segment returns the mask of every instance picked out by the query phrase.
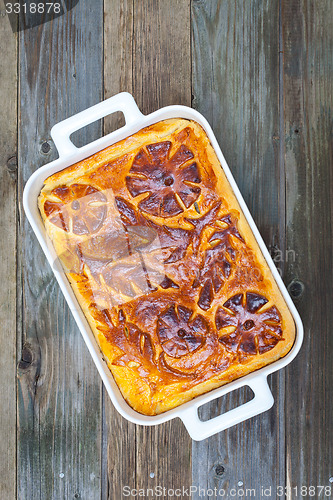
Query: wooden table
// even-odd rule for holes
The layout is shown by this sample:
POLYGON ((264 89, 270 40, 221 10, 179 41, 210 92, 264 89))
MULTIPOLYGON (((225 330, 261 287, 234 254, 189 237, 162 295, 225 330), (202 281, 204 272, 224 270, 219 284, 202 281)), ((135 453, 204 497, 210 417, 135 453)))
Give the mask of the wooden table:
MULTIPOLYGON (((333 0, 80 0, 73 9, 49 23, 14 33, 1 4, 0 29, 1 120, 0 125, 1 252, 0 281, 1 354, 0 359, 0 499, 122 499, 125 486, 148 489, 159 485, 167 489, 187 487, 222 488, 227 492, 210 498, 250 498, 240 490, 255 489, 256 498, 279 498, 277 487, 288 488, 286 498, 325 498, 325 492, 300 491, 301 486, 333 486, 332 441, 333 336, 332 223, 333 198, 332 129, 332 66, 333 0), (268 378, 276 403, 270 411, 201 442, 193 442, 178 419, 154 428, 137 427, 123 419, 114 409, 22 209, 22 190, 27 179, 37 168, 58 156, 49 134, 53 124, 120 91, 130 91, 145 114, 167 104, 191 105, 205 116, 211 124, 239 187, 294 299, 305 325, 305 340, 300 354, 290 366, 268 378)), ((76 135, 77 144, 85 144, 120 125, 116 116, 90 126, 76 135)), ((241 403, 248 396, 245 389, 208 405, 201 412, 206 419, 241 403)), ((209 493, 195 492, 192 499, 209 498, 209 493)), ((178 498, 170 492, 162 498, 178 498)))

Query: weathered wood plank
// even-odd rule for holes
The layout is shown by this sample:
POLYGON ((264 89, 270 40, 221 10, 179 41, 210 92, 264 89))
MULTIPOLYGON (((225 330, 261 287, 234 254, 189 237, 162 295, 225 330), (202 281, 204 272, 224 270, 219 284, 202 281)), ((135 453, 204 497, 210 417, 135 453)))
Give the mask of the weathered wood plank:
MULTIPOLYGON (((191 57, 190 34, 190 0, 173 0, 169 2, 146 0, 136 4, 134 19, 133 54, 133 94, 139 106, 143 113, 149 113, 160 107, 172 104, 178 104, 191 105, 191 57)), ((145 488, 160 485, 169 488, 177 488, 191 485, 191 441, 182 423, 177 419, 159 426, 150 428, 137 427, 137 472, 136 483, 139 488, 145 488)))
MULTIPOLYGON (((118 2, 109 0, 105 2, 105 21, 104 44, 105 62, 104 66, 105 98, 124 90, 132 93, 143 113, 147 113, 169 104, 191 104, 190 12, 189 0, 173 0, 169 2, 146 0, 133 4, 129 1, 123 0, 118 2), (110 21, 115 18, 119 19, 117 26, 110 21)), ((107 466, 108 479, 103 491, 103 498, 121 498, 123 486, 127 485, 133 488, 151 488, 158 484, 171 487, 191 484, 191 441, 181 422, 176 420, 158 427, 150 428, 132 425, 117 414, 105 396, 105 415, 108 437, 107 450, 108 461, 107 466)), ((118 123, 111 118, 105 121, 105 133, 118 123)))
POLYGON ((166 2, 159 0, 144 0, 135 4, 133 31, 133 93, 142 112, 149 113, 160 107, 175 104, 191 105, 191 58, 190 35, 190 0, 173 0, 166 2))
MULTIPOLYGON (((103 386, 103 427, 102 460, 102 499, 122 498, 122 487, 129 484, 135 484, 136 470, 136 426, 122 417, 113 406, 103 386)), ((132 57, 133 35, 133 22, 134 10, 132 0, 105 0, 104 5, 104 99, 122 91, 132 92, 132 57)), ((104 119, 104 135, 121 126, 119 117, 115 114, 104 119)))
MULTIPOLYGON (((227 2, 192 1, 193 103, 211 123, 232 170, 267 244, 281 250, 284 260, 286 247, 296 252, 286 263, 279 264, 288 283, 295 278, 305 283, 305 292, 295 299, 305 323, 306 340, 300 355, 288 370, 285 405, 285 374, 273 375, 274 408, 263 415, 193 447, 193 482, 202 487, 233 487, 241 480, 247 488, 264 486, 326 484, 332 472, 331 430, 332 410, 330 399, 333 373, 329 353, 333 348, 330 332, 332 288, 328 270, 332 270, 332 226, 328 215, 332 215, 332 14, 332 2, 282 1, 283 38, 279 32, 279 1, 227 2), (279 51, 284 53, 284 68, 279 68, 279 51), (316 287, 316 296, 310 293, 310 286, 316 287), (285 450, 287 474, 285 479, 285 450)), ((171 487, 190 484, 190 441, 180 421, 151 429, 137 427, 118 416, 104 393, 102 451, 101 446, 101 395, 99 378, 28 225, 21 219, 20 251, 25 301, 21 336, 23 347, 18 373, 18 498, 120 498, 124 484, 145 488, 160 484, 171 487)), ((20 162, 19 193, 32 170, 55 157, 54 148, 46 156, 38 149, 49 136, 51 124, 102 99, 101 1, 96 9, 81 1, 68 17, 20 35, 20 162)), ((144 113, 160 106, 175 103, 190 104, 189 2, 139 2, 107 0, 105 4, 104 58, 105 98, 124 89, 133 93, 144 113)), ((10 293, 5 296, 11 310, 5 309, 1 339, 9 359, 1 357, 0 374, 9 381, 15 365, 15 347, 9 335, 14 328, 15 253, 4 253, 14 242, 15 234, 6 230, 16 224, 13 210, 2 221, 6 232, 0 274, 10 293)), ((7 430, 16 422, 10 382, 6 394, 10 411, 1 413, 0 448, 1 496, 14 499, 15 455, 11 452, 16 434, 7 430)), ((15 105, 7 92, 2 104, 6 120, 0 146, 6 157, 15 150, 15 132, 9 118, 15 115, 15 105)), ((15 207, 15 177, 2 168, 0 191, 7 207, 15 207)), ((244 400, 244 390, 202 411, 206 419, 244 400)), ((2 69, 3 59, 0 63, 0 78, 10 82, 14 74, 2 69)), ((112 118, 105 120, 105 133, 118 124, 112 118)), ((7 53, 13 50, 9 32, 5 39, 7 53)), ((97 124, 90 140, 102 133, 97 124)), ((78 140, 88 140, 84 132, 78 140)))
MULTIPOLYGON (((333 161, 333 65, 333 4, 330 0, 318 2, 295 0, 290 2, 282 0, 282 13, 284 65, 283 79, 285 102, 284 112, 285 122, 285 166, 287 177, 286 189, 287 197, 287 245, 296 252, 297 259, 288 266, 288 281, 299 280, 304 284, 304 293, 301 286, 293 288, 296 303, 304 323, 305 333, 304 343, 300 354, 287 371, 286 430, 286 446, 287 486, 296 487, 315 485, 333 486, 329 481, 333 470, 332 435, 333 409, 332 401, 333 369, 332 359, 333 345, 332 327, 333 317, 332 259, 333 161)), ((296 497, 294 490, 286 498, 291 499, 296 497)))
MULTIPOLYGON (((20 226, 20 257, 22 264, 22 292, 24 312, 22 316, 22 358, 18 371, 18 497, 23 500, 73 498, 100 499, 101 447, 101 381, 44 256, 23 214, 20 226)), ((34 170, 54 158, 56 153, 49 137, 50 129, 53 124, 101 100, 103 88, 102 75, 103 0, 92 3, 81 1, 67 14, 47 24, 20 32, 19 47, 19 69, 20 75, 19 98, 19 187, 20 198, 24 184, 34 170), (45 140, 51 147, 49 152, 45 140)), ((90 141, 101 134, 100 124, 89 130, 89 138, 84 130, 79 141, 90 141)))
MULTIPOLYGON (((133 55, 132 51, 133 43, 133 24, 134 8, 132 0, 105 0, 104 5, 104 99, 122 91, 126 91, 132 93, 132 67, 133 55)), ((104 134, 110 133, 110 132, 121 125, 119 117, 111 115, 104 120, 104 134)))
MULTIPOLYGON (((284 253, 284 223, 285 217, 284 182, 280 183, 280 176, 284 180, 283 164, 279 162, 279 1, 215 1, 192 1, 193 104, 210 122, 234 176, 267 245, 277 247, 284 253)), ((193 483, 203 488, 224 488, 227 493, 232 488, 240 489, 254 488, 259 498, 261 493, 261 486, 276 486, 284 483, 284 440, 283 411, 285 376, 283 372, 273 376, 270 381, 276 404, 270 411, 219 434, 201 443, 192 443, 193 483)), ((246 393, 244 389, 202 409, 202 418, 210 418, 246 401, 246 393)), ((199 498, 198 494, 192 498, 199 498)))
MULTIPOLYGON (((16 494, 16 235, 17 147, 17 107, 16 103, 17 89, 17 35, 13 33, 7 16, 0 15, 0 47, 7 47, 0 59, 0 100, 1 104, 0 127, 0 197, 2 205, 0 223, 1 232, 0 245, 0 280, 1 284, 0 293, 0 343, 1 347, 0 366, 0 399, 1 403, 0 424, 0 498, 14 499, 16 494)), ((0 5, 0 11, 4 13, 4 6, 1 0, 0 5)))

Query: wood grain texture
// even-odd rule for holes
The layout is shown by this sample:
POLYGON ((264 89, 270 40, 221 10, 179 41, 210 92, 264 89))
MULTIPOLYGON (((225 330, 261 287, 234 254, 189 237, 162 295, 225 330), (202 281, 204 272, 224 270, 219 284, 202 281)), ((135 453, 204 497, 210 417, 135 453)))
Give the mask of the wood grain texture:
MULTIPOLYGON (((319 2, 295 0, 289 2, 282 0, 284 69, 283 76, 285 103, 284 111, 285 123, 285 153, 287 214, 287 245, 295 250, 297 257, 296 261, 288 266, 288 281, 299 280, 304 283, 304 292, 297 297, 296 303, 304 323, 305 334, 303 347, 298 357, 287 370, 286 419, 287 445, 286 452, 287 484, 292 487, 303 485, 332 485, 328 480, 333 474, 332 432, 333 412, 332 398, 333 372, 332 354, 333 346, 332 323, 333 319, 332 304, 333 295, 332 278, 333 263, 332 258, 333 160, 333 4, 330 0, 319 2)), ((294 498, 293 494, 288 494, 289 499, 294 498)))
MULTIPOLYGON (((103 389, 103 430, 102 453, 102 499, 122 498, 122 486, 129 484, 135 484, 136 476, 136 426, 122 417, 113 406, 104 386, 103 389)), ((104 98, 108 98, 120 92, 125 91, 132 93, 132 73, 133 21, 134 11, 133 0, 104 0, 104 98)), ((122 125, 119 116, 114 114, 104 118, 104 134, 108 134, 122 125)))
MULTIPOLYGON (((149 113, 161 107, 173 104, 191 105, 191 55, 190 32, 190 0, 174 0, 167 2, 151 0, 136 3, 134 19, 133 40, 133 95, 143 113, 149 113)), ((137 426, 137 487, 144 488, 160 485, 169 488, 186 487, 191 484, 191 441, 181 421, 176 419, 159 426, 147 428, 137 426), (152 472, 155 478, 149 477, 152 472)), ((164 497, 169 499, 169 494, 164 497)))
MULTIPOLYGON (((70 313, 49 266, 21 210, 20 228, 21 294, 24 309, 20 333, 22 346, 21 359, 18 369, 18 472, 18 498, 31 500, 40 499, 99 499, 101 495, 101 380, 70 313)), ((98 0, 93 3, 81 1, 68 13, 46 24, 19 33, 19 199, 26 180, 40 166, 55 158, 56 152, 49 135, 53 124, 101 100, 103 88, 102 74, 103 2, 98 0), (47 140, 52 148, 45 155, 42 151, 41 146, 47 140)), ((79 140, 88 142, 101 134, 100 124, 88 132, 83 131, 79 140)))
MULTIPOLYGON (((190 5, 188 0, 173 0, 169 2, 146 0, 139 2, 109 0, 105 2, 104 63, 105 98, 121 91, 128 91, 132 93, 142 113, 149 113, 160 107, 172 104, 191 105, 190 5), (111 20, 116 18, 120 21, 116 24, 111 20)), ((187 486, 191 485, 191 441, 183 425, 178 419, 168 423, 152 428, 133 425, 118 415, 105 394, 105 428, 108 436, 102 448, 107 450, 108 461, 106 466, 107 479, 104 485, 102 498, 117 499, 122 497, 122 488, 127 485, 133 488, 152 488, 156 485, 162 485, 167 488, 187 486)), ((105 121, 105 132, 111 131, 118 122, 111 117, 105 121)))
MULTIPOLYGON (((132 79, 133 81, 133 31, 134 9, 133 0, 104 0, 104 98, 108 98, 122 91, 133 92, 132 79)), ((104 118, 104 135, 121 126, 119 117, 114 115, 104 118)))
MULTIPOLYGON (((0 280, 1 284, 0 293, 0 342, 1 346, 0 365, 0 399, 1 403, 0 424, 0 498, 14 499, 16 494, 16 234, 17 146, 17 36, 12 31, 7 16, 0 16, 0 47, 6 47, 6 57, 0 57, 0 100, 1 104, 0 125, 0 193, 1 207, 0 230, 1 234, 0 243, 0 280)), ((0 7, 2 13, 4 6, 2 0, 0 7)))
MULTIPOLYGON (((256 488, 256 498, 260 498, 260 486, 269 487, 283 486, 328 485, 333 472, 331 435, 333 416, 331 397, 333 381, 332 288, 333 111, 333 4, 331 0, 169 0, 97 0, 90 2, 82 0, 71 11, 55 21, 14 35, 6 16, 0 16, 0 46, 5 48, 0 61, 1 114, 0 119, 0 196, 2 202, 0 253, 0 318, 1 322, 0 391, 0 499, 99 499, 119 500, 125 485, 139 489, 161 485, 171 489, 192 484, 202 488, 241 488, 256 488), (276 404, 270 411, 200 443, 192 442, 178 419, 152 429, 133 425, 119 415, 113 407, 49 267, 20 206, 24 184, 33 171, 57 156, 49 134, 53 124, 120 91, 131 92, 144 114, 169 104, 191 104, 200 111, 210 122, 236 180, 286 283, 290 284, 305 327, 305 341, 300 353, 290 366, 269 378, 276 404), (41 147, 47 140, 51 151, 43 153, 41 147), (19 142, 17 147, 17 110, 19 115, 19 142), (18 102, 16 98, 17 68, 19 73, 18 102), (18 146, 19 171, 14 161, 18 146), (19 349, 16 363, 15 338, 19 349)), ((250 391, 245 389, 201 408, 201 416, 207 420, 245 401, 250 391)), ((121 125, 115 114, 77 134, 79 146, 121 125)), ((287 500, 299 498, 289 490, 287 500)))
POLYGON ((160 107, 175 104, 191 105, 191 57, 190 34, 190 0, 172 0, 167 2, 160 0, 146 0, 135 3, 133 30, 133 94, 141 111, 145 114, 154 111, 160 107))
MULTIPOLYGON (((192 1, 193 104, 209 121, 237 183, 267 245, 273 247, 284 249, 285 219, 284 184, 280 184, 280 177, 284 178, 283 166, 279 159, 279 1, 216 1, 192 1)), ((262 485, 273 488, 285 482, 284 457, 284 433, 283 410, 285 375, 281 372, 270 377, 270 383, 275 400, 275 406, 269 411, 200 443, 192 443, 193 479, 196 485, 205 488, 237 488, 239 480, 242 488, 253 488, 259 496, 262 485)), ((209 419, 245 402, 248 396, 245 388, 201 409, 202 418, 209 419)), ((198 493, 193 498, 200 498, 198 493)))

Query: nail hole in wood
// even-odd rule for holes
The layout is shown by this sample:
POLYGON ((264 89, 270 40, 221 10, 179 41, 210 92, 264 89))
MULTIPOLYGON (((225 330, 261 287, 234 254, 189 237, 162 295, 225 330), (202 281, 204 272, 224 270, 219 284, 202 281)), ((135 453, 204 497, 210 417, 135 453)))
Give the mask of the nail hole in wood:
POLYGON ((18 162, 17 161, 17 157, 18 156, 14 155, 10 157, 9 157, 7 161, 7 167, 10 172, 15 172, 17 169, 18 162))
POLYGON ((217 466, 216 464, 215 471, 216 475, 221 476, 222 476, 225 470, 224 466, 220 464, 218 464, 217 466))
POLYGON ((33 358, 31 350, 29 346, 25 345, 23 348, 22 352, 21 359, 18 366, 21 369, 26 369, 31 365, 33 358))
POLYGON ((41 151, 45 154, 49 153, 49 152, 51 148, 50 144, 48 144, 50 143, 46 141, 42 143, 41 147, 41 151))
POLYGON ((304 285, 301 281, 297 280, 293 280, 288 286, 288 290, 290 294, 293 298, 297 298, 301 296, 303 294, 304 290, 304 285))

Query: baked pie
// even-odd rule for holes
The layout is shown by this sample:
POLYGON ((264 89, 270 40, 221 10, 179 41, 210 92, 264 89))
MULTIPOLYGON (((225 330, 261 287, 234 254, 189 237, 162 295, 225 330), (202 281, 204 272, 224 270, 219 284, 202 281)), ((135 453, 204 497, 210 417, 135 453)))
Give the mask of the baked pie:
POLYGON ((157 415, 268 364, 287 354, 295 340, 295 325, 292 317, 204 130, 194 121, 182 119, 168 119, 144 128, 133 135, 47 178, 38 199, 39 209, 49 238, 123 397, 134 410, 147 415, 157 415))

